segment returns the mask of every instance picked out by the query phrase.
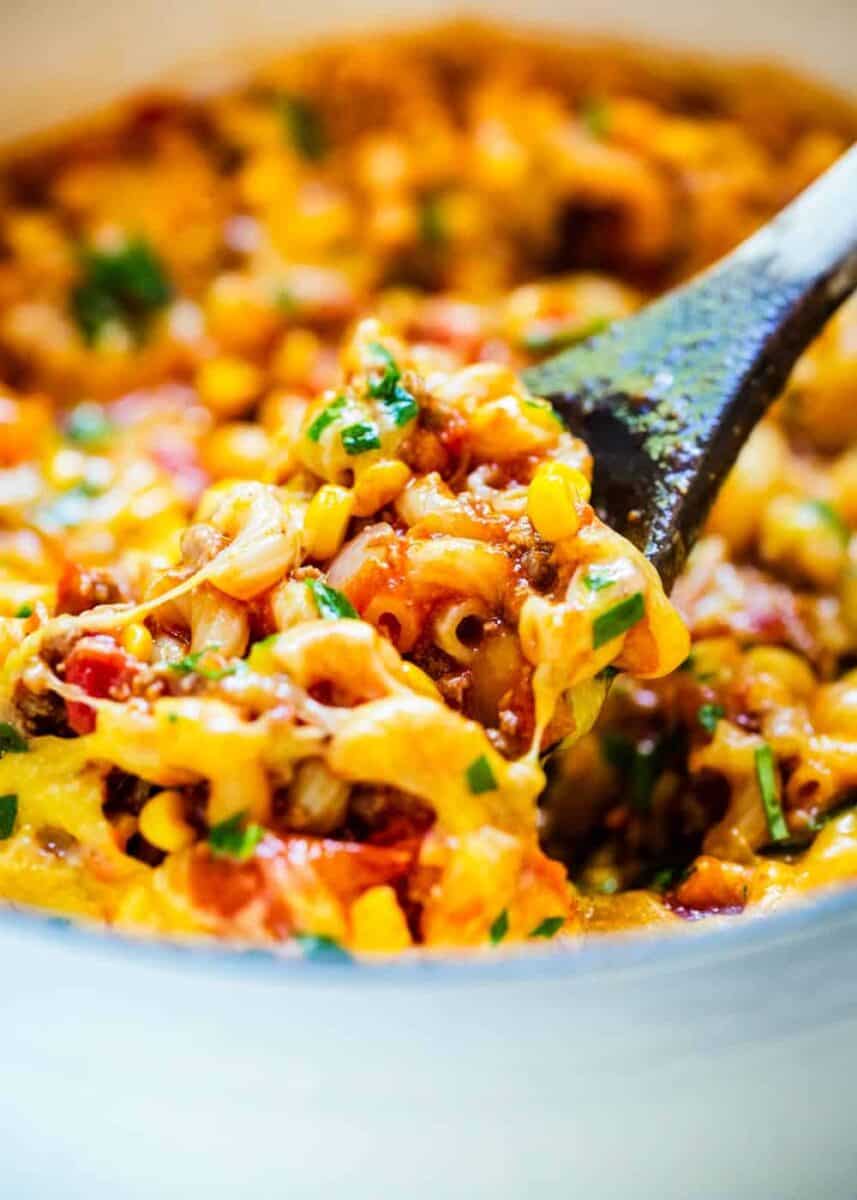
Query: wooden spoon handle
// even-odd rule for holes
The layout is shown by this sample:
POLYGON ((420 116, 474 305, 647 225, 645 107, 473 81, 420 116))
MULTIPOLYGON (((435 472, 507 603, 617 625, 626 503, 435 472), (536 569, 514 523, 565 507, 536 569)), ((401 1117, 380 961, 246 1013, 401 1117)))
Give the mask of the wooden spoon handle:
POLYGON ((588 441, 596 459, 595 498, 613 525, 632 539, 658 567, 670 585, 748 433, 781 390, 794 363, 840 303, 857 287, 857 147, 853 148, 781 214, 713 268, 626 321, 616 323, 604 334, 525 373, 530 389, 549 398, 588 441))

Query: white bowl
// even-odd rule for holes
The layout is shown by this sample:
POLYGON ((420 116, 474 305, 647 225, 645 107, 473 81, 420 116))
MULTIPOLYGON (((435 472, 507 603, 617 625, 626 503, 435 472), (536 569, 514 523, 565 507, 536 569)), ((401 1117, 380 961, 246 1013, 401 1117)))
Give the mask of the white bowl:
MULTIPOLYGON (((547 951, 491 962, 439 962, 384 968, 285 962, 267 954, 196 951, 128 942, 25 914, 0 914, 0 1196, 13 1200, 227 1199, 503 1200, 536 1195, 649 1199, 852 1200, 857 1193, 857 1153, 853 1125, 857 1072, 857 893, 841 893, 804 909, 685 938, 606 940, 574 956, 547 951)), ((105 3, 94 0, 6 0, 2 16, 0 134, 8 137, 54 123, 159 76, 182 60, 218 59, 234 45, 259 47, 334 29, 419 21, 454 11, 454 5, 407 0, 381 5, 342 0, 319 11, 283 0, 105 3)), ((532 0, 525 9, 503 0, 482 9, 492 17, 600 31, 789 62, 845 86, 852 85, 857 16, 855 1, 719 0, 716 5, 580 0, 568 5, 532 0)))

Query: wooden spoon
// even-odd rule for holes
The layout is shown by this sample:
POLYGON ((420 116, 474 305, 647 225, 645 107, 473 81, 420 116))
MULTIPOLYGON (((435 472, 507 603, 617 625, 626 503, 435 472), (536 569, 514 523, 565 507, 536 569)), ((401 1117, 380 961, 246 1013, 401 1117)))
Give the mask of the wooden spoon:
POLYGON ((794 363, 836 309, 857 286, 857 150, 855 146, 774 219, 713 268, 608 331, 525 372, 530 390, 551 400, 571 428, 586 440, 595 458, 593 502, 609 524, 636 544, 656 566, 670 589, 724 479, 752 428, 781 390, 794 363))

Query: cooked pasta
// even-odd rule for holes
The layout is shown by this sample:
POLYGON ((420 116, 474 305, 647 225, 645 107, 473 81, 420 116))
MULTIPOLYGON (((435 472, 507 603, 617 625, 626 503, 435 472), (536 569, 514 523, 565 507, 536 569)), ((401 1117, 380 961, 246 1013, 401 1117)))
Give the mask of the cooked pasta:
POLYGON ((801 363, 779 407, 750 440, 670 601, 653 567, 591 507, 592 456, 547 403, 527 392, 520 368, 591 335, 728 249, 821 172, 852 139, 857 120, 845 105, 772 76, 632 61, 616 48, 558 48, 467 28, 402 39, 375 38, 293 54, 237 90, 207 98, 152 93, 48 142, 8 153, 0 200, 0 899, 110 923, 121 930, 389 955, 420 946, 486 946, 556 937, 572 946, 601 930, 772 906, 815 885, 857 878, 852 792, 857 786, 857 432, 846 400, 857 374, 854 307, 840 315, 801 363))

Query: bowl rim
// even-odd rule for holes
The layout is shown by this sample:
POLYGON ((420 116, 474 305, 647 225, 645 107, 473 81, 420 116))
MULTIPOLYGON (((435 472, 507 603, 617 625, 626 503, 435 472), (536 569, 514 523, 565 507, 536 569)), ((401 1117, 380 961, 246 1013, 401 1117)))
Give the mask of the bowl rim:
POLYGON ((301 983, 371 984, 417 986, 426 983, 452 985, 492 982, 571 981, 579 977, 636 971, 677 972, 761 953, 785 942, 832 934, 840 926, 853 926, 857 917, 857 886, 829 887, 814 899, 795 903, 773 913, 704 919, 693 928, 681 927, 658 933, 635 930, 594 935, 581 946, 516 944, 507 951, 494 949, 424 950, 376 959, 344 953, 308 955, 277 946, 227 943, 212 940, 152 938, 125 933, 109 926, 30 908, 0 907, 0 935, 31 934, 44 945, 69 943, 89 956, 162 969, 177 969, 183 974, 230 975, 230 982, 301 983))

